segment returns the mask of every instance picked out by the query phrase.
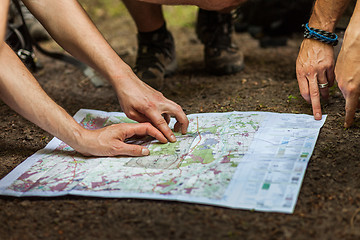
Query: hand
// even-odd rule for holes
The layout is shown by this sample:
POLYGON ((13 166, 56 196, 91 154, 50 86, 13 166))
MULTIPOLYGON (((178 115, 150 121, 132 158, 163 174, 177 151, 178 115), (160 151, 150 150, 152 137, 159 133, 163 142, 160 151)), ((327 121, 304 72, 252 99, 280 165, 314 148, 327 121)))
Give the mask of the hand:
POLYGON ((124 143, 125 139, 129 138, 133 136, 142 136, 149 135, 156 138, 158 140, 163 143, 167 142, 166 138, 162 135, 160 131, 155 128, 149 123, 122 123, 120 124, 115 124, 101 129, 93 130, 89 130, 83 129, 83 131, 80 135, 79 146, 75 146, 74 149, 82 154, 86 156, 115 156, 119 155, 136 156, 145 156, 150 154, 149 150, 145 147, 137 145, 129 144, 124 143))
POLYGON ((86 14, 77 1, 55 1, 44 9, 42 2, 46 3, 46 0, 33 1, 27 0, 26 5, 31 11, 44 25, 51 35, 60 45, 70 53, 102 74, 114 87, 123 109, 127 116, 139 122, 150 122, 162 132, 166 138, 173 142, 177 140, 167 124, 171 116, 175 116, 178 122, 175 129, 176 131, 181 127, 182 133, 186 133, 188 121, 180 106, 167 99, 160 93, 151 88, 138 79, 129 66, 123 62, 98 31, 86 14))
POLYGON ((182 134, 186 134, 189 123, 188 119, 180 106, 164 97, 161 93, 155 90, 137 78, 135 74, 132 71, 130 76, 132 80, 130 80, 116 88, 121 107, 127 116, 132 119, 139 122, 149 122, 159 129, 169 141, 174 142, 177 140, 168 125, 171 116, 175 116, 177 121, 174 127, 175 132, 181 130, 182 134))
POLYGON ((358 43, 360 36, 349 36, 345 35, 343 45, 339 54, 336 65, 335 72, 337 82, 339 87, 342 92, 346 102, 345 110, 346 110, 345 122, 344 127, 348 128, 353 124, 356 110, 360 107, 359 105, 360 89, 360 55, 359 57, 360 49, 360 44, 358 43))
POLYGON ((319 89, 319 84, 323 84, 328 83, 330 88, 334 83, 334 51, 332 46, 313 39, 304 39, 301 45, 300 51, 296 63, 296 73, 301 95, 307 102, 312 104, 313 113, 316 120, 321 120, 322 116, 320 98, 320 94, 326 100, 329 98, 329 88, 327 87, 319 89))

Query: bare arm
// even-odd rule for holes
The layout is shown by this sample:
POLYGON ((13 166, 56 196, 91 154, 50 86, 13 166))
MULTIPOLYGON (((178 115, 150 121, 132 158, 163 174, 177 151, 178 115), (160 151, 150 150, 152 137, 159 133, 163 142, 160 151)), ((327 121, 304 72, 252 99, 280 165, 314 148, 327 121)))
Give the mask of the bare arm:
POLYGON ((0 6, 0 49, 2 46, 4 37, 5 37, 6 26, 8 13, 9 5, 9 0, 2 0, 3 2, 0 6))
POLYGON ((345 122, 344 126, 349 127, 353 124, 356 110, 359 108, 360 86, 360 32, 359 28, 360 24, 360 3, 357 2, 354 12, 349 24, 345 33, 343 44, 336 63, 335 72, 336 78, 339 87, 342 92, 346 102, 345 110, 346 110, 345 122))
POLYGON ((76 136, 80 136, 82 129, 65 111, 54 103, 45 93, 41 88, 37 81, 33 78, 31 74, 13 52, 8 45, 4 44, 3 48, 0 51, 0 64, 1 68, 0 75, 0 95, 3 101, 20 114, 32 122, 38 125, 53 135, 56 136, 62 135, 64 140, 69 144, 74 145, 78 144, 76 136), (58 126, 53 124, 59 121, 65 123, 58 126), (52 114, 49 113, 51 109, 52 114))
MULTIPOLYGON (((324 99, 328 99, 329 93, 329 89, 327 88, 319 89, 318 84, 320 83, 324 84, 328 82, 331 87, 334 82, 334 52, 332 46, 313 39, 305 39, 302 43, 296 64, 297 78, 301 94, 306 101, 312 104, 313 113, 316 120, 320 120, 322 116, 320 100, 320 95, 322 95, 324 99)), ((336 24, 349 2, 349 0, 317 0, 314 6, 313 12, 309 21, 309 26, 331 32, 335 29, 336 24)))
POLYGON ((336 24, 346 8, 350 0, 317 0, 315 3, 312 14, 309 21, 309 26, 317 28, 331 32, 333 32, 336 26, 336 24))
POLYGON ((124 144, 124 140, 134 135, 150 135, 157 138, 160 142, 166 142, 165 137, 155 128, 149 124, 119 124, 93 131, 84 129, 43 91, 38 83, 7 44, 3 43, 3 47, 0 48, 0 96, 2 100, 17 112, 29 120, 65 142, 81 153, 85 155, 107 156, 122 155, 141 156, 149 154, 149 150, 141 146, 124 144))
POLYGON ((139 122, 150 122, 155 126, 171 141, 176 141, 175 136, 168 126, 166 120, 162 117, 162 113, 168 116, 175 116, 178 122, 176 126, 182 130, 182 133, 186 133, 188 122, 187 118, 180 106, 165 98, 161 93, 156 91, 145 84, 132 72, 131 68, 122 61, 116 53, 109 45, 94 25, 76 0, 49 1, 45 0, 23 0, 26 5, 45 27, 54 39, 66 50, 74 56, 91 66, 104 75, 114 87, 122 107, 127 116, 139 122))

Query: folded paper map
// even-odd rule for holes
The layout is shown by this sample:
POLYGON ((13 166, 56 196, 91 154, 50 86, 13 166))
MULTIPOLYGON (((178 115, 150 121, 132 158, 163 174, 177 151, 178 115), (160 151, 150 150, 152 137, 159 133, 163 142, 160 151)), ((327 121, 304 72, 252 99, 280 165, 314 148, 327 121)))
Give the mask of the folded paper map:
MULTIPOLYGON (((0 181, 0 194, 14 196, 59 196, 68 194, 85 196, 119 198, 133 198, 171 200, 221 206, 233 208, 292 213, 294 209, 308 162, 312 153, 320 130, 325 120, 326 116, 320 121, 316 121, 309 115, 260 112, 229 112, 227 113, 208 113, 188 115, 190 123, 187 135, 176 134, 177 142, 164 144, 148 137, 141 139, 130 139, 130 143, 146 145, 150 150, 151 154, 145 157, 83 157, 66 144, 55 138, 43 149, 31 156, 0 181)), ((97 129, 108 125, 125 122, 134 122, 121 113, 112 113, 82 109, 73 117, 87 129, 97 129)), ((173 119, 169 125, 175 124, 173 119)))

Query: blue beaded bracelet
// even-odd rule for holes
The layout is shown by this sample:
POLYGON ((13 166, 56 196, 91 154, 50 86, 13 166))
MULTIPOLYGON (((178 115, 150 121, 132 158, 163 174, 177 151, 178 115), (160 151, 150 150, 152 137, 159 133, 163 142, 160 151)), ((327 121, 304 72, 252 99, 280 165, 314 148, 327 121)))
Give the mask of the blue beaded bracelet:
POLYGON ((307 23, 303 25, 302 25, 305 29, 304 34, 304 38, 313 39, 318 40, 325 43, 335 46, 338 44, 338 36, 334 33, 329 32, 319 29, 313 28, 308 26, 308 23, 307 23))

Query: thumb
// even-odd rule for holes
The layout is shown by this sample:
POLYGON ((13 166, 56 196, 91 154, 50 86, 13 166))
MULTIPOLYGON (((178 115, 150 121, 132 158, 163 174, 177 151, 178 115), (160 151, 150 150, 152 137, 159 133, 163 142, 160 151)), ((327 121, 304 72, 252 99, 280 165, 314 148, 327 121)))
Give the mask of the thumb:
POLYGON ((117 155, 137 156, 146 156, 150 154, 150 150, 145 147, 138 145, 131 144, 127 144, 122 142, 121 147, 118 152, 117 155))

